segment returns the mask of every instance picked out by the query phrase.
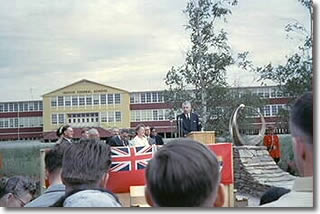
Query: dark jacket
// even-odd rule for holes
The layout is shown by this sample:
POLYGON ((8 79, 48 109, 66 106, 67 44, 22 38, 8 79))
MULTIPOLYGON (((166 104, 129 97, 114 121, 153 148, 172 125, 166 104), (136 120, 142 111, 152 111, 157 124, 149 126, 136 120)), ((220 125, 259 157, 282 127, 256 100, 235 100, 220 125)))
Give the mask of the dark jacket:
POLYGON ((152 138, 155 140, 155 144, 158 145, 163 145, 164 143, 161 136, 159 135, 154 135, 156 136, 151 136, 151 138, 152 138))
POLYGON ((178 114, 177 119, 178 135, 181 137, 185 137, 186 135, 192 131, 200 131, 202 127, 200 123, 198 115, 194 113, 190 113, 190 119, 187 119, 184 113, 183 113, 179 115, 178 114))
POLYGON ((120 136, 113 136, 109 142, 109 145, 112 146, 128 146, 129 144, 127 140, 124 140, 120 139, 120 136))

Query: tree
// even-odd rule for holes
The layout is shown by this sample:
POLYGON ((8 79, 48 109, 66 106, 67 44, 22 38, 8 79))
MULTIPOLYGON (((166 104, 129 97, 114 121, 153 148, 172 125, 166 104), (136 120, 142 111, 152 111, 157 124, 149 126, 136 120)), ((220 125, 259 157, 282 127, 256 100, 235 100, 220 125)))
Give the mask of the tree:
POLYGON ((237 0, 190 0, 187 4, 186 8, 183 12, 187 15, 188 23, 185 30, 191 31, 190 39, 191 43, 191 49, 187 51, 186 56, 185 63, 180 66, 171 68, 166 75, 165 82, 169 88, 165 94, 165 100, 173 105, 173 109, 171 117, 173 118, 173 111, 181 108, 181 103, 187 100, 191 101, 194 109, 201 115, 202 123, 205 130, 220 130, 223 132, 228 130, 228 121, 233 110, 232 108, 236 102, 231 102, 231 98, 230 91, 226 82, 226 71, 229 66, 236 64, 245 69, 247 65, 246 60, 247 52, 239 53, 236 57, 228 43, 227 34, 222 27, 217 27, 226 21, 227 16, 231 14, 231 7, 237 4, 237 0))
POLYGON ((313 39, 312 18, 313 14, 312 7, 312 0, 298 0, 308 11, 310 15, 311 24, 310 33, 303 25, 296 21, 287 24, 284 31, 288 32, 287 36, 289 40, 290 39, 300 40, 302 44, 298 48, 297 52, 287 57, 287 62, 283 65, 274 66, 270 63, 262 67, 257 68, 256 72, 260 74, 260 80, 271 80, 277 83, 284 94, 290 94, 293 100, 300 95, 307 91, 312 91, 312 49, 313 39), (291 34, 295 34, 292 38, 291 34))

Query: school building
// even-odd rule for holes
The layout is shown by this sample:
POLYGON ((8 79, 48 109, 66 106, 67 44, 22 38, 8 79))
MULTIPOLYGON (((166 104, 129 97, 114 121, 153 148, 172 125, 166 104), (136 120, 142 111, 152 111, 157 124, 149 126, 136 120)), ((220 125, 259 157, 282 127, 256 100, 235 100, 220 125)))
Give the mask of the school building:
MULTIPOLYGON (((164 102, 163 90, 131 92, 84 79, 61 88, 52 91, 43 95, 42 100, 7 102, 0 102, 0 140, 33 140, 37 139, 47 141, 55 141, 57 138, 55 132, 57 128, 64 124, 69 124, 74 128, 75 138, 80 138, 82 128, 87 127, 96 127, 103 138, 111 135, 110 129, 115 127, 120 128, 134 128, 140 123, 156 128, 159 134, 165 137, 172 137, 176 131, 176 122, 174 118, 169 118, 170 104, 164 102)), ((268 104, 260 111, 264 116, 268 126, 275 125, 278 112, 281 108, 285 108, 289 100, 287 96, 280 93, 276 86, 263 86, 259 87, 251 87, 231 88, 241 93, 248 90, 268 100, 268 104)), ((279 130, 279 133, 284 133, 289 130, 279 130)))

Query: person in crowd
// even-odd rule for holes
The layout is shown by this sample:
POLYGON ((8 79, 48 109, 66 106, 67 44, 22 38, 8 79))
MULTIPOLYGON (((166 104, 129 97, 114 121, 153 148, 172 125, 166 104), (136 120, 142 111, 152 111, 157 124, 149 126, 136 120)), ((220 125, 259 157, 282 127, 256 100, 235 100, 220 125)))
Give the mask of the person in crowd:
POLYGON ((151 138, 151 131, 149 126, 146 126, 145 129, 145 137, 147 138, 149 145, 152 145, 156 143, 155 140, 156 139, 151 138))
POLYGON ((313 112, 313 97, 312 92, 307 92, 297 99, 292 108, 290 114, 290 129, 293 141, 293 148, 296 166, 301 177, 297 177, 290 192, 286 194, 281 197, 276 201, 261 206, 270 207, 313 207, 313 171, 314 167, 313 158, 313 112))
POLYGON ((161 136, 157 134, 157 132, 155 128, 156 127, 152 127, 150 128, 151 134, 150 133, 151 139, 152 137, 155 141, 156 145, 163 145, 164 143, 161 136))
POLYGON ((223 206, 225 197, 224 188, 220 182, 221 178, 221 168, 218 160, 215 154, 206 146, 194 140, 184 138, 180 138, 171 141, 160 148, 152 159, 148 163, 146 171, 146 183, 145 196, 148 204, 155 207, 219 207, 223 206))
POLYGON ((281 155, 280 148, 279 138, 275 133, 274 128, 270 128, 267 130, 267 134, 264 138, 264 144, 267 148, 268 151, 270 155, 274 160, 277 164, 280 160, 280 153, 281 155))
POLYGON ((71 144, 73 143, 72 140, 74 132, 73 131, 72 127, 68 125, 64 125, 64 126, 59 127, 56 132, 56 134, 59 138, 57 142, 57 144, 63 144, 61 143, 71 144))
POLYGON ((120 133, 120 132, 119 128, 115 127, 113 128, 112 129, 112 135, 115 136, 119 135, 120 133))
POLYGON ((73 144, 66 148, 63 157, 61 178, 66 187, 66 194, 55 203, 52 207, 120 207, 121 205, 118 199, 113 193, 106 190, 107 181, 109 176, 108 171, 111 164, 111 153, 110 146, 98 142, 94 143, 90 142, 95 139, 87 139, 87 141, 80 142, 79 144, 73 144))
POLYGON ((291 191, 288 189, 280 187, 272 187, 269 189, 264 193, 263 194, 260 199, 260 204, 258 205, 262 205, 265 204, 270 203, 277 200, 283 195, 291 191))
POLYGON ((199 117, 196 113, 192 113, 191 103, 189 101, 185 101, 182 105, 183 111, 183 113, 177 116, 177 122, 178 136, 180 137, 184 137, 192 131, 200 131, 202 127, 200 121, 199 122, 199 117))
POLYGON ((45 157, 45 166, 46 176, 48 180, 49 186, 47 190, 40 196, 26 205, 25 207, 48 207, 52 205, 58 201, 65 193, 65 186, 62 182, 61 177, 62 163, 63 155, 65 147, 62 146, 58 144, 53 148, 46 152, 45 157))
POLYGON ((89 138, 88 134, 88 130, 90 129, 87 128, 83 128, 81 131, 81 136, 80 140, 83 139, 88 139, 89 138))
POLYGON ((145 136, 145 126, 142 124, 140 124, 136 127, 135 132, 136 130, 136 135, 132 140, 131 142, 130 142, 132 146, 149 146, 149 144, 147 138, 145 136))
POLYGON ((112 137, 110 142, 109 145, 112 146, 129 146, 129 142, 128 141, 129 137, 129 133, 128 129, 121 129, 120 131, 120 135, 117 135, 112 137))
POLYGON ((36 191, 36 183, 31 178, 23 176, 16 176, 8 178, 4 177, 0 178, 0 207, 23 207, 34 198, 36 191))
POLYGON ((92 128, 88 130, 88 138, 90 139, 94 139, 99 140, 100 139, 100 135, 97 129, 93 128, 92 128))

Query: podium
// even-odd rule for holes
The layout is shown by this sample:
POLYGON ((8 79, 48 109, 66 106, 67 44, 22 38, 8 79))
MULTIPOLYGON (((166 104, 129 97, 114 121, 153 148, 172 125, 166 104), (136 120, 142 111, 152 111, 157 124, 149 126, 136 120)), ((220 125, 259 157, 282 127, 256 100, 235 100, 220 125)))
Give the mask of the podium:
POLYGON ((215 131, 191 131, 187 136, 187 137, 200 142, 204 144, 214 144, 216 143, 215 138, 215 131))

